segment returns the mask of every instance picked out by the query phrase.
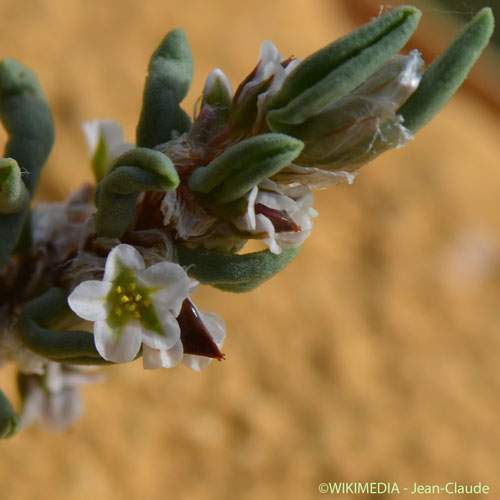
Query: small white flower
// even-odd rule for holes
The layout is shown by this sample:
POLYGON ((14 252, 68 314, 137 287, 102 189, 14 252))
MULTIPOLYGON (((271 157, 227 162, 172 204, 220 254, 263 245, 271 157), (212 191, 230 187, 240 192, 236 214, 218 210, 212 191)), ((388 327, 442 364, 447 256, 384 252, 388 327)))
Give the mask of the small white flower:
POLYGON ((56 431, 62 431, 71 425, 82 414, 83 406, 78 387, 101 380, 102 374, 76 367, 68 366, 62 366, 57 363, 49 362, 46 367, 45 374, 41 376, 27 375, 21 378, 21 391, 23 395, 22 423, 24 427, 33 423, 37 423, 56 431))
POLYGON ((279 52, 275 45, 270 41, 268 40, 263 42, 260 48, 259 61, 259 67, 257 71, 256 78, 257 80, 261 81, 273 76, 273 80, 267 92, 271 92, 279 89, 290 72, 298 66, 301 61, 300 59, 294 59, 285 65, 283 64, 286 60, 279 52))
POLYGON ((261 83, 267 80, 271 79, 269 87, 264 91, 259 93, 257 100, 257 105, 258 113, 255 121, 257 125, 263 121, 267 106, 271 98, 281 87, 286 78, 298 65, 302 61, 299 59, 293 59, 287 60, 281 55, 276 47, 271 41, 267 40, 261 44, 258 61, 258 64, 252 79, 245 84, 237 101, 242 102, 258 88, 261 83))
POLYGON ((311 207, 313 199, 312 191, 306 186, 299 185, 282 189, 272 181, 267 179, 254 188, 246 195, 247 207, 244 216, 233 217, 233 222, 238 229, 257 235, 262 234, 261 238, 273 254, 280 254, 285 249, 300 246, 310 234, 312 227, 311 218, 319 215, 311 207))
POLYGON ((119 363, 131 361, 135 358, 143 344, 155 349, 167 350, 173 347, 180 339, 180 328, 175 318, 179 315, 184 299, 188 296, 191 284, 187 274, 181 266, 172 262, 160 262, 146 268, 143 258, 135 248, 129 245, 122 244, 117 246, 110 252, 106 261, 104 276, 102 281, 91 280, 83 282, 76 287, 68 298, 69 307, 81 318, 94 322, 95 345, 99 353, 104 359, 119 363))
POLYGON ((98 119, 91 121, 83 122, 81 126, 87 142, 91 158, 92 166, 97 182, 107 173, 113 160, 125 152, 133 148, 135 144, 125 143, 123 130, 120 124, 114 120, 104 119, 98 119))
POLYGON ((226 334, 225 322, 221 317, 214 313, 199 311, 196 307, 193 302, 188 299, 187 309, 194 310, 195 321, 199 321, 202 325, 199 324, 189 332, 189 327, 182 322, 181 323, 186 330, 181 329, 181 337, 177 343, 169 349, 165 350, 153 349, 145 345, 143 349, 143 360, 144 368, 149 369, 156 369, 162 367, 170 368, 176 365, 180 362, 183 364, 196 371, 200 371, 208 365, 215 355, 211 355, 191 354, 184 351, 193 345, 193 336, 200 336, 200 332, 193 331, 200 329, 205 331, 202 338, 197 341, 199 345, 214 343, 216 347, 215 351, 221 348, 224 342, 226 334), (207 334, 210 338, 206 338, 207 334))

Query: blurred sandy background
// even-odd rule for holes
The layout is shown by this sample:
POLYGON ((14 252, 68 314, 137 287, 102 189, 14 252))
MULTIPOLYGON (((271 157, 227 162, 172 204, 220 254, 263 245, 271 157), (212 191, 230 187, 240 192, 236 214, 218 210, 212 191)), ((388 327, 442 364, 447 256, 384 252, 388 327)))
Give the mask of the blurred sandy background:
MULTIPOLYGON (((490 484, 490 498, 500 498, 500 197, 500 120, 491 107, 464 91, 407 148, 384 155, 361 172, 354 184, 317 193, 315 207, 320 212, 313 234, 294 263, 283 273, 251 294, 236 296, 204 288, 195 297, 200 308, 218 312, 227 320, 226 362, 212 364, 200 374, 181 366, 170 371, 145 372, 139 363, 108 369, 108 382, 85 388, 86 413, 73 429, 60 435, 33 428, 0 445, 0 500, 45 499, 319 499, 318 484, 327 481, 384 481, 412 487, 413 482, 444 484, 449 481, 490 484)), ((254 0, 250 2, 187 0, 182 2, 125 0, 0 0, 0 56, 15 56, 36 71, 54 109, 58 140, 41 184, 40 199, 61 199, 91 176, 80 121, 101 117, 115 118, 124 124, 128 140, 133 140, 147 61, 165 32, 180 25, 186 29, 195 56, 195 80, 184 109, 191 110, 210 69, 220 65, 235 86, 254 67, 261 41, 271 38, 283 54, 303 57, 356 26, 339 0, 254 0)), ((0 385, 13 397, 13 373, 8 367, 0 373, 0 385)), ((426 18, 440 14, 431 9, 424 11, 426 18)))

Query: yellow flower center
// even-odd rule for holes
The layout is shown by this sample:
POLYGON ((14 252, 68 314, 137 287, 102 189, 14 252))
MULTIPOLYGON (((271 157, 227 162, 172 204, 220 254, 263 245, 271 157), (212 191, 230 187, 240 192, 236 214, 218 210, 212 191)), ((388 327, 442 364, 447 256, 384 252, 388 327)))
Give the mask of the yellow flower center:
POLYGON ((151 291, 145 287, 138 284, 132 270, 123 267, 113 281, 113 287, 107 297, 107 301, 110 306, 110 313, 107 319, 109 326, 119 334, 126 323, 132 320, 138 320, 142 326, 159 334, 164 336, 164 333, 149 296, 151 291))

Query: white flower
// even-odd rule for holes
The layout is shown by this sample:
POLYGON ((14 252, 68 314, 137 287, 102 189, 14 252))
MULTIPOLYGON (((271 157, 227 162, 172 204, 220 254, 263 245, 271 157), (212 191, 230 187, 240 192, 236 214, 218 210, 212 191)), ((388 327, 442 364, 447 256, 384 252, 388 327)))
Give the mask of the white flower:
POLYGON ((190 289, 190 280, 182 267, 172 262, 159 262, 146 269, 143 258, 135 248, 129 245, 122 244, 117 246, 110 252, 106 261, 104 276, 102 281, 91 280, 83 282, 76 287, 68 298, 69 307, 80 317, 86 320, 95 322, 94 327, 95 344, 99 353, 104 359, 119 363, 131 361, 135 358, 143 344, 154 349, 167 350, 173 347, 180 339, 180 327, 175 318, 179 315, 184 299, 188 296, 190 289))
POLYGON ((20 380, 20 387, 23 397, 23 407, 21 416, 22 426, 38 423, 56 431, 62 431, 71 425, 82 413, 83 405, 78 389, 81 386, 101 380, 102 374, 70 366, 62 366, 57 363, 49 362, 46 367, 46 372, 43 376, 28 375, 22 376, 20 380))
POLYGON ((257 68, 254 76, 251 81, 246 84, 247 89, 243 89, 242 95, 245 95, 246 91, 254 87, 264 81, 272 77, 270 87, 264 92, 259 95, 259 100, 262 100, 267 93, 276 91, 280 88, 283 82, 288 75, 301 61, 300 59, 293 59, 287 65, 283 64, 286 60, 279 52, 275 45, 271 41, 267 40, 261 44, 257 68))
POLYGON ((274 254, 280 254, 283 249, 300 246, 310 234, 312 227, 311 217, 317 216, 317 212, 311 208, 313 197, 312 192, 308 187, 300 185, 280 189, 273 181, 267 179, 254 188, 246 195, 247 207, 244 216, 233 217, 233 222, 238 229, 258 235, 274 254))
POLYGON ((98 182, 107 172, 113 160, 125 152, 133 148, 135 144, 125 143, 123 130, 120 124, 114 120, 104 119, 98 119, 91 121, 83 122, 81 126, 88 145, 92 163, 92 168, 98 182))
POLYGON ((187 300, 178 319, 181 326, 181 338, 174 346, 166 350, 153 349, 147 346, 143 347, 143 363, 145 369, 156 369, 162 367, 169 368, 181 363, 196 371, 200 371, 208 365, 213 358, 224 359, 219 350, 224 342, 226 334, 225 322, 221 317, 214 313, 199 311, 191 300, 187 300))
POLYGON ((258 112, 256 120, 257 125, 263 121, 267 106, 271 98, 281 87, 284 81, 291 71, 296 68, 301 61, 300 59, 291 59, 287 60, 281 55, 276 47, 271 41, 267 40, 261 44, 257 67, 253 76, 243 87, 237 101, 242 102, 248 98, 260 85, 264 81, 271 79, 269 87, 264 91, 260 92, 257 99, 257 106, 258 112))

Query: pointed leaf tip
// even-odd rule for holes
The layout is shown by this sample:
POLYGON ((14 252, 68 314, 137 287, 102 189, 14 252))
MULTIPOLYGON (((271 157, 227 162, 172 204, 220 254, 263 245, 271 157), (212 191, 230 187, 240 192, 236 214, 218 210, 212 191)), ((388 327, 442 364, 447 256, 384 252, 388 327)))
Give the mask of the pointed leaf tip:
POLYGON ((287 132, 291 126, 297 125, 318 114, 332 107, 335 103, 362 83, 381 65, 402 49, 418 26, 421 14, 415 7, 403 6, 376 18, 352 32, 321 49, 303 60, 289 75, 271 101, 267 121, 270 129, 275 132, 287 132))
POLYGON ((417 90, 397 112, 403 116, 405 127, 415 133, 429 122, 444 107, 460 86, 488 43, 492 35, 494 27, 494 18, 491 8, 487 7, 479 11, 474 17, 462 30, 443 53, 434 60, 425 73, 417 90))

